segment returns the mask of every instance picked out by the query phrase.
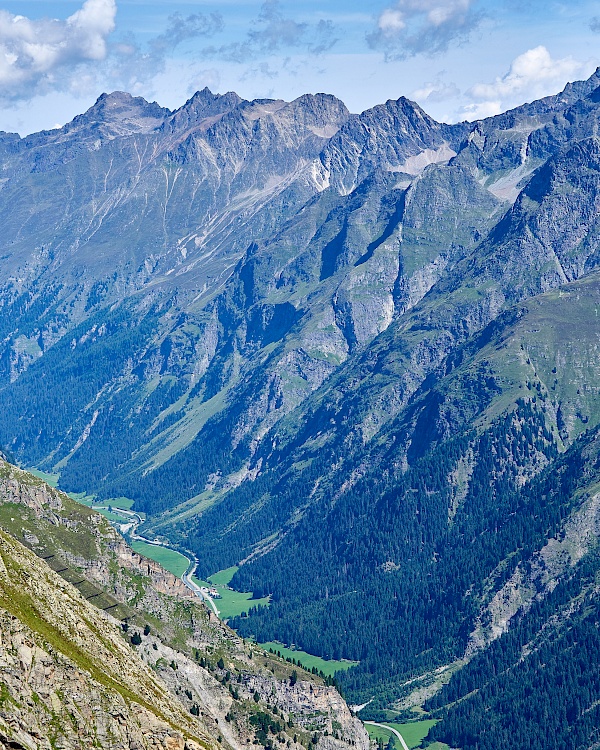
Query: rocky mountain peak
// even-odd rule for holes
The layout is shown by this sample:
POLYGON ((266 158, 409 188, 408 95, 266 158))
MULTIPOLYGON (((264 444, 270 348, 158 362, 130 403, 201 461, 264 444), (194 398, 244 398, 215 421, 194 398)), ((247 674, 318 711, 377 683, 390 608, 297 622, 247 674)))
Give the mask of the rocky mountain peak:
POLYGON ((155 102, 148 102, 142 97, 134 97, 128 93, 120 91, 109 93, 103 93, 87 111, 74 119, 57 132, 67 134, 78 134, 90 127, 97 129, 105 136, 112 138, 132 133, 149 132, 155 129, 171 113, 168 109, 162 107, 155 102))
POLYGON ((413 167, 408 160, 426 152, 425 162, 429 163, 447 159, 453 156, 464 128, 462 125, 448 126, 438 123, 430 117, 414 102, 404 97, 370 108, 359 115, 351 115, 325 147, 320 160, 329 176, 329 184, 335 185, 343 193, 351 192, 361 181, 376 170, 391 171, 412 171, 413 167))
POLYGON ((305 94, 290 102, 285 108, 285 116, 292 116, 299 122, 317 135, 328 138, 334 135, 338 130, 350 118, 350 113, 345 104, 333 95, 322 93, 315 94, 305 94))
POLYGON ((163 129, 168 132, 184 131, 196 127, 204 125, 204 129, 214 123, 224 114, 234 109, 245 100, 232 91, 222 95, 213 93, 209 88, 205 88, 196 92, 185 104, 174 112, 164 124, 163 129))

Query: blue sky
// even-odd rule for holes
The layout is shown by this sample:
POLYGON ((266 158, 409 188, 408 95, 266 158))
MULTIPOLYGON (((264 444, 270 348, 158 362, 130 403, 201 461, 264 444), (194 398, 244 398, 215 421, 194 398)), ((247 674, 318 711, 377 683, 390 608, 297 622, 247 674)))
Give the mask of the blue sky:
POLYGON ((588 77, 600 63, 600 0, 570 3, 535 0, 343 0, 174 0, 0 0, 0 129, 25 133, 62 124, 89 107, 103 91, 126 90, 174 109, 204 85, 221 93, 233 89, 246 98, 294 98, 306 92, 329 92, 339 97, 355 112, 403 94, 415 100, 438 120, 453 121, 487 116, 561 89, 567 81, 588 77))

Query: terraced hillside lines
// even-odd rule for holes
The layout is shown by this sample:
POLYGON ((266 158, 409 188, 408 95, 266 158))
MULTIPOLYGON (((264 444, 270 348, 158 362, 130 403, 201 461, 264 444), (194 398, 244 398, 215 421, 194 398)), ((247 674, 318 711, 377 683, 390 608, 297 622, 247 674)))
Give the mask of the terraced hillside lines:
POLYGON ((199 723, 183 712, 183 708, 172 698, 150 670, 141 663, 122 638, 115 623, 104 616, 34 555, 4 532, 0 530, 0 606, 21 622, 27 637, 37 642, 47 652, 52 648, 62 656, 56 660, 58 669, 64 669, 65 658, 79 672, 86 690, 100 689, 103 702, 121 700, 126 723, 131 723, 133 719, 131 712, 133 704, 162 722, 184 731, 188 737, 201 741, 206 748, 214 745, 199 723))

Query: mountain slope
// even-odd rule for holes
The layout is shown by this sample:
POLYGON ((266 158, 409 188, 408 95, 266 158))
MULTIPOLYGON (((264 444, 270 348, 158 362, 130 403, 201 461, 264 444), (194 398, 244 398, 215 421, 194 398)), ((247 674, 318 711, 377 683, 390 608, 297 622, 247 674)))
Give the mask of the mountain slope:
MULTIPOLYGON (((7 228, 2 259, 4 270, 0 399, 0 440, 21 460, 60 473, 61 487, 109 498, 125 495, 150 515, 146 527, 194 549, 203 575, 240 564, 232 585, 272 597, 272 605, 233 622, 243 635, 280 639, 322 655, 353 658, 361 663, 339 678, 350 696, 375 716, 423 702, 453 673, 486 649, 530 607, 532 589, 544 599, 551 591, 534 576, 519 589, 517 577, 577 520, 578 493, 544 491, 544 483, 584 431, 598 425, 596 333, 599 257, 599 73, 555 96, 473 124, 439 125, 406 98, 352 116, 333 96, 307 96, 290 103, 200 92, 174 114, 120 94, 106 97, 79 122, 26 144, 5 136, 5 181, 0 206, 7 228), (520 594, 508 607, 496 606, 516 586, 520 594)), ((549 579, 560 584, 569 568, 556 566, 549 579)))
MULTIPOLYGON (((192 497, 208 489, 206 476, 243 469, 257 437, 309 395, 347 358, 415 304, 458 261, 465 258, 498 217, 507 186, 517 184, 554 151, 573 118, 559 115, 580 107, 579 119, 593 129, 597 107, 588 96, 595 78, 544 104, 471 126, 440 126, 404 98, 352 117, 332 96, 301 97, 294 102, 244 102, 234 95, 214 96, 205 89, 174 114, 162 110, 163 124, 151 128, 161 111, 121 94, 104 97, 91 111, 57 133, 41 134, 8 159, 2 205, 7 212, 5 275, 12 278, 1 299, 5 313, 3 364, 7 407, 19 402, 43 369, 50 393, 58 380, 79 396, 66 412, 45 392, 37 412, 55 416, 53 433, 13 413, 0 432, 3 442, 28 461, 63 470, 65 487, 82 489, 82 482, 118 477, 121 490, 133 495, 139 471, 153 473, 196 438, 202 444, 211 443, 212 415, 222 412, 230 443, 248 442, 232 465, 223 467, 223 448, 210 446, 217 460, 193 459, 206 467, 189 490, 192 497), (97 341, 112 365, 86 384, 87 349, 97 341), (35 152, 43 171, 15 166, 35 152), (111 440, 115 454, 104 466, 100 446, 111 440), (46 220, 44 203, 25 197, 33 189, 50 201, 46 220), (132 423, 126 441, 120 440, 122 419, 132 423), (548 131, 554 135, 534 147, 533 139, 548 131), (87 134, 90 127, 103 136, 91 142, 87 134), (133 349, 131 358, 120 359, 123 349, 133 349), (28 384, 26 368, 36 363, 28 384), (260 241, 244 254, 252 237, 260 241), (451 166, 442 166, 458 151, 451 166), (521 145, 514 151, 515 132, 521 145)), ((170 484, 158 475, 152 482, 158 488, 170 484)))
POLYGON ((4 662, 2 692, 3 714, 0 727, 1 742, 10 747, 37 748, 53 742, 84 748, 97 743, 114 746, 119 743, 146 748, 157 746, 187 748, 216 746, 216 742, 199 720, 194 719, 137 657, 120 635, 116 623, 105 616, 35 556, 4 532, 0 532, 0 614, 3 637, 2 657, 4 662))
POLYGON ((598 492, 598 432, 597 428, 578 440, 539 485, 539 489, 552 495, 572 495, 576 510, 563 526, 560 534, 551 538, 540 552, 519 566, 495 601, 490 602, 490 619, 499 614, 499 603, 504 600, 504 608, 518 611, 510 627, 489 649, 477 652, 470 661, 427 706, 443 718, 429 736, 466 749, 509 741, 517 747, 543 748, 548 745, 569 748, 591 748, 598 742, 598 703, 599 695, 595 655, 598 649, 598 492))
POLYGON ((13 728, 6 737, 22 743, 24 747, 46 747, 45 742, 72 742, 74 747, 86 747, 93 741, 112 746, 120 741, 142 747, 184 747, 184 738, 195 738, 208 748, 218 742, 232 748, 240 748, 260 732, 259 714, 296 748, 320 742, 324 750, 342 750, 350 745, 366 747, 367 735, 334 688, 324 685, 322 680, 246 644, 212 616, 179 579, 133 551, 103 517, 12 466, 2 462, 0 474, 0 551, 6 567, 0 586, 4 644, 3 716, 13 728))
MULTIPOLYGON (((398 413, 365 442, 364 421, 354 435, 344 422, 352 419, 347 399, 334 400, 328 389, 303 419, 303 433, 273 435, 274 449, 264 459, 260 477, 235 491, 213 510, 203 514, 189 542, 202 550, 207 568, 223 568, 233 559, 246 559, 233 584, 274 595, 272 606, 248 619, 235 621, 236 627, 265 639, 276 636, 331 656, 361 659, 361 665, 340 678, 355 700, 368 699, 383 679, 398 687, 402 674, 411 675, 462 657, 479 608, 484 606, 482 583, 505 558, 511 559, 526 533, 543 546, 548 518, 542 514, 540 527, 521 511, 520 489, 582 431, 598 423, 595 312, 598 301, 598 277, 594 275, 559 292, 540 297, 499 318, 478 337, 450 355, 398 413), (397 632, 406 632, 406 640, 398 641, 397 632), (510 521, 515 513, 523 529, 510 521)), ((365 386, 354 380, 353 392, 374 403, 381 384, 398 382, 391 355, 400 347, 386 347, 386 365, 364 378, 365 386)), ((356 397, 352 407, 370 424, 356 397)))

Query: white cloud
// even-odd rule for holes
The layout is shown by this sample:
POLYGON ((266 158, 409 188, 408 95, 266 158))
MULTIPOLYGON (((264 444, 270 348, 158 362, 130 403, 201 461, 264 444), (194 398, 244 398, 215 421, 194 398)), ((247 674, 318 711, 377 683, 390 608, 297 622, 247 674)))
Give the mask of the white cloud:
POLYGON ((82 8, 67 19, 66 25, 70 32, 70 36, 74 49, 79 49, 82 59, 101 60, 106 56, 106 38, 115 29, 115 17, 117 8, 115 0, 86 0, 82 8))
POLYGON ((101 61, 107 56, 107 38, 115 28, 116 0, 86 0, 80 9, 65 20, 45 18, 34 20, 0 9, 0 96, 6 98, 27 99, 38 93, 42 93, 58 86, 63 67, 72 68, 80 64, 101 61))
POLYGON ((387 8, 381 14, 378 19, 378 28, 386 35, 394 35, 403 30, 406 26, 403 13, 399 9, 387 8))
POLYGON ((507 74, 503 77, 499 77, 492 83, 480 83, 473 86, 469 92, 472 97, 479 100, 487 100, 495 98, 505 99, 517 94, 528 93, 533 90, 546 90, 549 84, 553 86, 560 82, 568 80, 579 73, 582 68, 582 64, 571 57, 554 60, 545 46, 539 46, 525 52, 514 59, 507 74))
POLYGON ((27 101, 50 93, 67 92, 76 97, 85 97, 102 89, 124 88, 134 93, 147 93, 147 84, 164 71, 166 61, 181 44, 200 37, 208 38, 221 31, 224 23, 220 13, 195 13, 185 17, 177 13, 170 16, 164 31, 141 45, 134 34, 125 35, 116 40, 110 38, 115 29, 117 0, 85 0, 77 11, 64 20, 45 18, 35 20, 0 10, 0 100, 27 101))
POLYGON ((502 104, 500 100, 493 100, 476 103, 472 103, 464 106, 461 112, 461 120, 465 119, 471 121, 482 119, 494 116, 502 112, 502 104))
POLYGON ((592 64, 579 62, 572 57, 553 59, 547 48, 541 45, 521 54, 513 60, 507 73, 490 83, 476 83, 465 94, 472 101, 463 107, 459 116, 472 120, 493 115, 520 104, 524 101, 531 101, 558 92, 570 80, 587 76, 593 68, 592 64))
POLYGON ((366 37, 371 48, 383 50, 387 60, 397 60, 421 53, 436 54, 447 49, 452 41, 466 37, 473 28, 480 22, 481 16, 473 10, 473 0, 396 0, 395 4, 384 9, 378 16, 375 30, 366 37))

